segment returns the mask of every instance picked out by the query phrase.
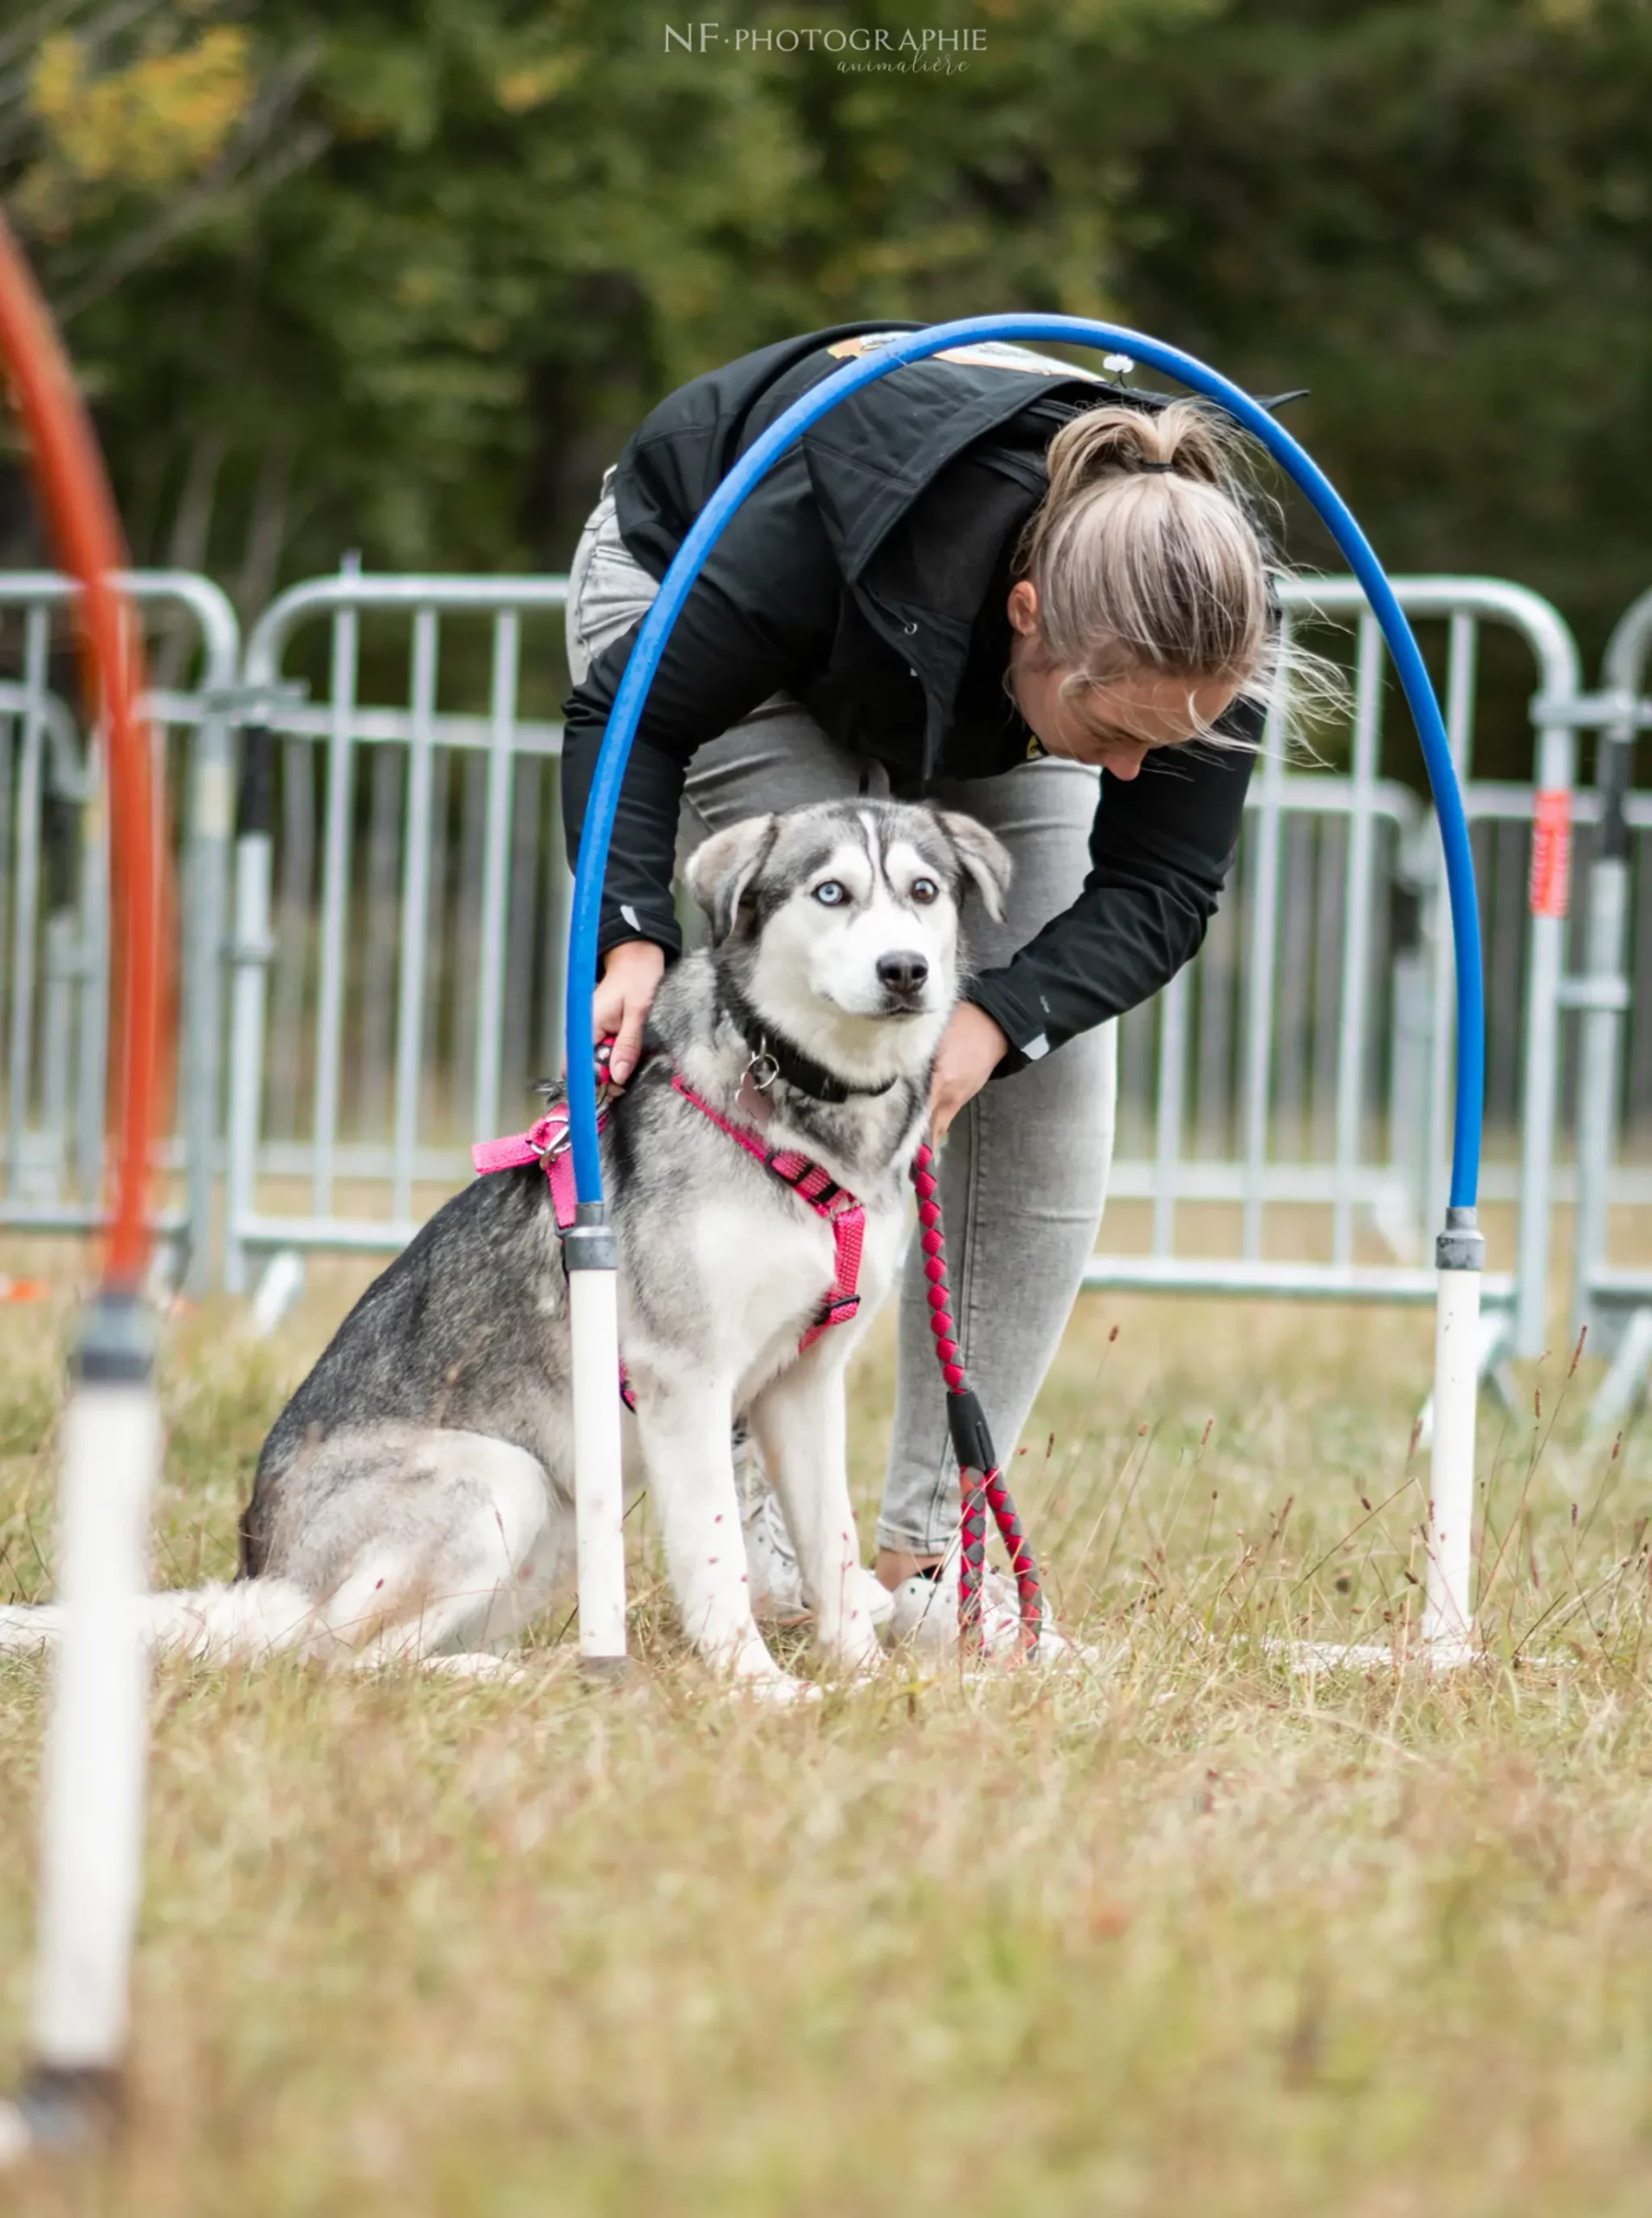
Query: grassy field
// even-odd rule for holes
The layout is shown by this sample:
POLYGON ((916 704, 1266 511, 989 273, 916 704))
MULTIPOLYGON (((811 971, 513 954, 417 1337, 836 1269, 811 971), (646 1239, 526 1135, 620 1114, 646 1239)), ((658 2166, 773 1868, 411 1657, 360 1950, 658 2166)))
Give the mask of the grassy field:
MULTIPOLYGON (((1611 2218, 1652 2208, 1652 1739, 1645 1699, 1652 1449, 1587 1444, 1564 1354, 1525 1375, 1526 1411, 1482 1430, 1486 1667, 1447 1677, 1293 1676, 1274 1635, 1401 1630, 1419 1606, 1422 1465, 1408 1446, 1430 1348, 1427 1318, 1088 1298, 1017 1466, 1017 1487, 1066 1618, 1105 1651, 1096 1668, 973 1688, 903 1670, 807 1714, 750 1713, 710 1692, 675 1639, 645 1514, 635 1520, 640 1673, 619 1695, 584 1691, 551 1625, 522 1685, 165 1667, 156 1697, 149 1885, 137 1973, 136 2130, 117 2163, 92 2181, 7 2180, 11 2210, 515 2218, 515 2214, 829 2218, 1139 2213, 1611 2218)), ((171 1584, 229 1571, 236 1510, 263 1427, 339 1307, 324 1284, 273 1348, 249 1349, 211 1309, 173 1326, 159 1574, 171 1584)), ((0 1309, 0 1532, 10 1594, 42 1591, 63 1311, 0 1309)), ((16 2071, 26 2001, 42 1685, 35 1667, 0 1670, 0 2081, 16 2071)), ((891 1392, 886 1336, 856 1381, 856 1483, 871 1495, 891 1392)))

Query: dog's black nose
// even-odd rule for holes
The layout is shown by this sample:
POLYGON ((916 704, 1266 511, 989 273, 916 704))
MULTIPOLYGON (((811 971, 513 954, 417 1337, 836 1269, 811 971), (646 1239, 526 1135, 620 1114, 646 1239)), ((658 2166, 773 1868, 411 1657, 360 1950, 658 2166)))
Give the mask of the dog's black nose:
POLYGON ((907 996, 917 993, 927 981, 930 968, 927 957, 915 951, 896 951, 884 954, 878 958, 876 968, 879 983, 891 992, 907 996))

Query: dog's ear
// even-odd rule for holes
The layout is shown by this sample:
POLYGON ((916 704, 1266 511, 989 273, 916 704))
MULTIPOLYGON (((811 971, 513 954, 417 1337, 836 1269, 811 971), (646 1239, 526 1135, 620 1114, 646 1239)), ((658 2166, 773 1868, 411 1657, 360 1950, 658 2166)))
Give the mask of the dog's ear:
POLYGON ((779 818, 773 814, 744 819, 703 841, 689 858, 685 873, 688 888, 711 923, 714 940, 720 943, 732 933, 737 922, 742 897, 767 858, 778 832, 779 818))
POLYGON ((936 820, 953 848, 966 878, 978 892, 993 921, 1001 921, 1013 868, 1010 854, 996 837, 974 818, 957 811, 936 810, 936 820))

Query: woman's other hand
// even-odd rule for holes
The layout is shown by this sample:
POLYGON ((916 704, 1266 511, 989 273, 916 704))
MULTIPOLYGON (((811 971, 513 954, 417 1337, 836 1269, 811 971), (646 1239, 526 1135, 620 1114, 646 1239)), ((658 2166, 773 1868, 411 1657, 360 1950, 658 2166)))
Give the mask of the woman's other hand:
POLYGON ((998 1024, 981 1008, 965 1002, 956 1008, 940 1043, 932 1076, 930 1119, 932 1138, 938 1143, 960 1110, 983 1087, 1000 1060, 1008 1051, 1008 1041, 998 1024))
POLYGON ((664 952, 654 943, 641 939, 619 942, 607 950, 593 1002, 593 1042, 612 1034, 613 1044, 607 1070, 614 1086, 624 1086, 638 1064, 647 1014, 665 969, 664 952))

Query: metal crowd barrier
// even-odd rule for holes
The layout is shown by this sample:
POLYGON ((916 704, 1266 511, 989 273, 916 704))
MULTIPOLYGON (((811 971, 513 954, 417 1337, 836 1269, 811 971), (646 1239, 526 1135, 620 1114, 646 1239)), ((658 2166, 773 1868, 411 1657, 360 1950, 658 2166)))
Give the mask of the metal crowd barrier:
MULTIPOLYGON (((1435 1300, 1435 1274, 1406 1258, 1441 1213, 1449 1139, 1451 963, 1434 817, 1410 789, 1381 775, 1385 651, 1353 580, 1293 581, 1286 591, 1287 624, 1319 614, 1358 619, 1349 774, 1292 771, 1273 744, 1254 781, 1239 866, 1204 953, 1156 1002, 1123 1021, 1121 1141, 1111 1194, 1153 1205, 1148 1254, 1099 1253, 1085 1276, 1089 1287, 1427 1303, 1435 1300), (1178 1241, 1189 1203, 1223 1204, 1237 1220, 1237 1253, 1213 1255, 1207 1213, 1200 1253, 1178 1241), (1294 1220, 1294 1246, 1318 1246, 1313 1260, 1268 1252, 1281 1216, 1294 1220), (1137 1134, 1151 1136, 1151 1151, 1131 1152, 1137 1134), (1369 1231, 1392 1260, 1371 1258, 1369 1231)), ((1519 1166, 1488 1164, 1483 1193, 1518 1202, 1515 1271, 1486 1279, 1482 1365, 1543 1349, 1558 1076, 1565 853, 1574 774, 1579 663, 1560 615, 1537 595, 1500 580, 1396 579, 1406 613, 1447 625, 1446 717, 1474 833, 1488 947, 1493 1090, 1518 1078, 1519 1166), (1511 629, 1537 664, 1536 788, 1471 779, 1481 625, 1511 629), (1511 859, 1530 885, 1529 920, 1517 930, 1507 894, 1511 859), (1523 976, 1506 960, 1524 944, 1523 976)))
MULTIPOLYGON (((102 1221, 107 1040, 108 872, 100 750, 87 746, 74 710, 51 683, 54 652, 68 653, 69 581, 55 573, 0 573, 0 633, 8 675, 0 682, 0 1225, 19 1231, 86 1233, 102 1221), (20 652, 10 652, 13 624, 21 632, 20 652)), ((240 631, 228 599, 207 580, 181 572, 138 572, 122 580, 141 613, 167 623, 198 678, 190 688, 157 687, 147 702, 180 854, 182 1018, 176 1126, 164 1153, 167 1170, 183 1174, 184 1202, 162 1212, 161 1232, 184 1248, 187 1282, 202 1286, 211 1270, 223 979, 219 970, 233 793, 230 738, 239 705, 240 631)))
MULTIPOLYGON (((468 1170, 468 1143, 528 1112, 531 1082, 559 1067, 567 888, 557 796, 565 580, 365 577, 350 568, 283 593, 253 627, 241 671, 230 606, 204 579, 141 573, 132 582, 144 606, 182 612, 200 653, 200 682, 155 701, 175 790, 188 792, 183 879, 185 1031, 178 1127, 167 1152, 187 1191, 166 1227, 188 1237, 195 1283, 213 1254, 214 1174, 224 1169, 224 1277, 234 1291, 282 1251, 393 1251, 468 1170), (244 727, 230 918, 230 733, 244 727)), ((1255 776, 1238 867, 1201 961, 1122 1026, 1120 1135, 1112 1197, 1151 1205, 1148 1253, 1098 1255, 1091 1286, 1411 1301, 1433 1298, 1422 1231, 1439 1216, 1448 1137, 1450 960, 1432 816, 1410 785, 1383 773, 1384 652, 1351 580, 1291 585, 1287 618, 1356 622, 1355 705, 1346 773, 1295 767, 1273 749, 1255 776)), ((1652 633, 1652 594, 1620 626, 1603 700, 1582 695, 1571 634, 1548 603, 1501 580, 1401 580, 1407 613, 1444 626, 1447 721, 1461 768, 1471 771, 1481 626, 1508 629, 1536 662, 1536 783, 1467 781, 1487 933, 1491 1131, 1519 1133, 1519 1158, 1487 1164, 1486 1197, 1518 1205, 1515 1269, 1487 1281, 1487 1359, 1543 1348, 1564 1009, 1590 1001, 1579 1099, 1580 1303, 1616 1331, 1640 1309, 1644 1356, 1652 1360, 1652 1280, 1603 1265, 1603 1148, 1589 1137, 1615 1087, 1597 1081, 1607 1024, 1619 1063, 1625 979, 1591 938, 1589 979, 1567 978, 1563 957, 1575 735, 1636 686, 1652 633)), ((0 608, 23 613, 18 677, 0 678, 0 1224, 82 1231, 98 1217, 102 1138, 103 840, 75 718, 49 684, 51 616, 68 599, 60 579, 0 577, 0 608), (73 873, 42 827, 55 802, 69 811, 73 873)), ((1630 834, 1652 828, 1652 797, 1623 804, 1630 834)))
POLYGON ((1587 921, 1584 971, 1569 987, 1568 1001, 1582 1011, 1577 1111, 1577 1194, 1572 1296, 1573 1327, 1588 1329, 1594 1349, 1612 1358, 1590 1413, 1597 1428, 1616 1424, 1632 1409, 1652 1371, 1652 1265, 1612 1263, 1608 1224, 1612 1209, 1652 1202, 1652 1184, 1621 1164, 1629 1126, 1652 1105, 1652 1034, 1628 1027, 1636 988, 1652 986, 1652 880, 1647 877, 1647 834, 1652 831, 1652 796, 1629 792, 1637 733, 1652 725, 1652 702, 1642 697, 1652 644, 1652 591, 1635 601, 1618 621, 1603 654, 1601 691, 1584 704, 1588 721, 1600 731, 1594 791, 1596 826, 1587 878, 1587 921))
POLYGON ((561 697, 563 579, 374 578, 348 570, 289 590, 259 619, 247 642, 246 686, 264 705, 245 737, 236 869, 225 1281, 231 1292, 246 1287, 256 1256, 286 1250, 392 1251, 408 1242, 437 1196, 469 1176, 469 1142, 524 1116, 530 1082, 560 1067, 562 959, 567 890, 557 788, 560 723, 522 710, 524 622, 553 616, 550 703, 561 697), (301 700, 283 667, 308 627, 326 619, 328 643, 319 698, 301 700), (385 682, 392 619, 403 681, 391 706, 363 700, 362 687, 385 682), (444 648, 455 628, 465 631, 456 657, 444 648))

